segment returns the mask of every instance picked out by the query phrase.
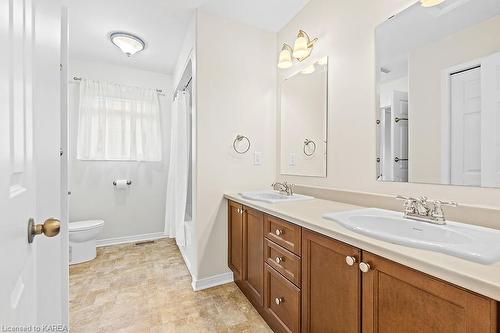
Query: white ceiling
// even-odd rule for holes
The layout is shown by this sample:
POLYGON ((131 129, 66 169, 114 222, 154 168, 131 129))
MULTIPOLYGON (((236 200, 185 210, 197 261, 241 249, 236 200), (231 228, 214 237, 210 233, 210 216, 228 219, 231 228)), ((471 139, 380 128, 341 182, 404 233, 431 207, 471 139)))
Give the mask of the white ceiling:
POLYGON ((201 8, 205 10, 221 16, 227 17, 262 29, 276 32, 280 30, 311 0, 208 0, 201 8))
POLYGON ((285 5, 283 0, 124 0, 65 0, 69 14, 70 35, 69 51, 70 59, 78 59, 82 60, 109 63, 163 73, 172 73, 188 26, 196 8, 200 8, 209 12, 232 19, 270 31, 278 31, 292 18, 298 13, 309 0, 287 0, 285 5), (128 58, 108 40, 111 31, 123 31, 132 33, 142 38, 146 43, 146 50, 128 58))

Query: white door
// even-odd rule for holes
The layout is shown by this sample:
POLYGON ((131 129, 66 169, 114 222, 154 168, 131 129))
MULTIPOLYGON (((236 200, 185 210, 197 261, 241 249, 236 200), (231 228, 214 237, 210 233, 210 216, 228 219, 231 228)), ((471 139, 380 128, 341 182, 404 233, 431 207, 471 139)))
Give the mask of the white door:
POLYGON ((481 128, 482 142, 481 163, 482 167, 481 180, 481 185, 488 187, 500 187, 500 89, 500 52, 488 57, 483 60, 481 68, 481 90, 483 95, 482 102, 482 120, 481 128))
POLYGON ((451 75, 451 184, 457 185, 462 185, 481 186, 481 76, 481 68, 475 68, 451 75))
POLYGON ((399 182, 408 182, 408 93, 398 91, 394 91, 391 111, 391 141, 392 149, 391 147, 392 173, 392 180, 399 182))
MULTIPOLYGON (((28 243, 28 222, 31 218, 37 223, 42 223, 51 216, 58 218, 60 214, 60 181, 59 138, 53 140, 60 135, 59 112, 59 53, 53 53, 60 45, 60 7, 57 0, 0 0, 0 44, 2 48, 0 55, 0 213, 2 211, 0 241, 0 324, 3 330, 20 329, 29 325, 54 324, 65 324, 63 317, 67 305, 62 301, 66 282, 63 273, 60 251, 64 250, 61 235, 49 238, 43 235, 36 236, 32 243, 28 243)), ((47 226, 45 233, 49 234, 55 231, 47 226)))

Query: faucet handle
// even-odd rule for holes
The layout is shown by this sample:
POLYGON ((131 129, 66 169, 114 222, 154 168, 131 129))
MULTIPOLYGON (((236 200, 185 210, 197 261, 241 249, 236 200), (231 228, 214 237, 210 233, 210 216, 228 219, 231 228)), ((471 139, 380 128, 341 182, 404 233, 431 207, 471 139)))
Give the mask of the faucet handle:
POLYGON ((406 201, 410 201, 414 202, 418 200, 417 199, 412 197, 408 197, 400 195, 397 195, 395 198, 395 199, 400 200, 406 201))
POLYGON ((433 200, 432 203, 439 206, 445 206, 456 207, 460 205, 456 202, 452 201, 447 201, 433 200))

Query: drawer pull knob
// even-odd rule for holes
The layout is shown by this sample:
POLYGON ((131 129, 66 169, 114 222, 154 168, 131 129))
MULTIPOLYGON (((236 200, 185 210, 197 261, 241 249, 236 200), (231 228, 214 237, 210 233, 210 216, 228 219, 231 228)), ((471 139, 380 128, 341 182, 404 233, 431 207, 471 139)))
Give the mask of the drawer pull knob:
POLYGON ((369 264, 364 262, 361 262, 359 265, 360 270, 364 273, 365 273, 369 272, 371 268, 369 264))
POLYGON ((280 229, 276 229, 275 234, 278 236, 280 236, 284 234, 284 231, 280 229))
POLYGON ((279 264, 285 260, 285 258, 283 257, 278 256, 277 258, 276 256, 275 262, 279 264))
POLYGON ((282 297, 277 297, 275 298, 275 302, 278 306, 279 305, 284 302, 284 298, 282 297))
POLYGON ((347 264, 347 265, 352 266, 356 263, 356 258, 352 256, 346 256, 345 260, 347 264))

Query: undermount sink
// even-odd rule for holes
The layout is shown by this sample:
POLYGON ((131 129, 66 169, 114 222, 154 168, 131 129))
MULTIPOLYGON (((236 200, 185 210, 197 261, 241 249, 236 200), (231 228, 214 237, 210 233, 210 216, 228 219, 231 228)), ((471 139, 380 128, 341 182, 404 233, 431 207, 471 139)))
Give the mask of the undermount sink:
POLYGON ((392 243, 439 252, 483 264, 491 264, 500 260, 500 230, 493 229, 448 221, 446 225, 437 225, 404 218, 402 213, 373 208, 350 211, 324 214, 324 218, 332 220, 357 233, 392 243))
POLYGON ((309 200, 314 198, 312 197, 298 194, 294 194, 290 196, 285 194, 280 193, 279 191, 269 190, 265 190, 261 191, 243 192, 239 194, 246 199, 265 202, 270 203, 275 203, 296 201, 309 200))

